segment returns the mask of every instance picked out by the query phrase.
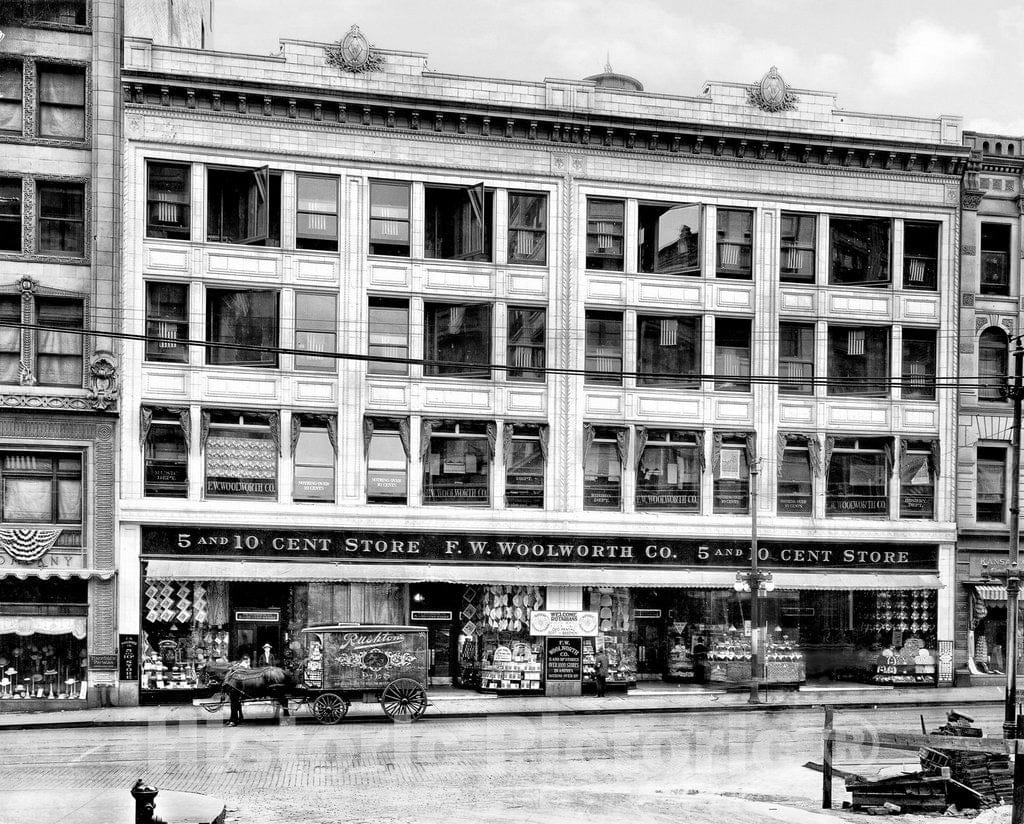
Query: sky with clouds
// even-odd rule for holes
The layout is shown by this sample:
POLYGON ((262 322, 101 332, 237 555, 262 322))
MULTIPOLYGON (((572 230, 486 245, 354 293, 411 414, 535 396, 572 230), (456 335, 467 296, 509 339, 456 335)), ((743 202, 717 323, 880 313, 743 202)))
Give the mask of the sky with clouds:
POLYGON ((1024 2, 1014 0, 862 0, 632 0, 616 3, 579 0, 381 0, 372 3, 344 0, 215 0, 214 48, 262 54, 277 51, 279 38, 336 41, 355 22, 377 48, 427 53, 431 69, 462 74, 539 81, 546 77, 579 78, 601 71, 608 57, 615 70, 639 78, 647 91, 695 96, 705 80, 754 82, 773 64, 792 87, 836 92, 839 106, 848 110, 934 117, 940 114, 962 115, 965 128, 1024 136, 1024 2))

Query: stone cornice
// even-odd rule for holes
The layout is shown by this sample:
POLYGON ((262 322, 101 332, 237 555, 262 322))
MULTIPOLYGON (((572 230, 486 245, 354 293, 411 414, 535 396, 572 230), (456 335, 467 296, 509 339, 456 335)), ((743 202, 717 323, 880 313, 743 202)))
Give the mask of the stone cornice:
POLYGON ((917 174, 930 178, 962 174, 970 153, 969 147, 840 137, 810 133, 772 133, 759 129, 632 118, 611 119, 604 115, 543 109, 487 110, 473 104, 460 109, 447 102, 396 97, 384 99, 355 93, 310 95, 310 90, 248 85, 243 83, 211 85, 199 77, 183 86, 183 78, 138 75, 122 77, 122 93, 126 111, 140 108, 215 118, 243 118, 260 122, 294 123, 298 127, 355 127, 413 134, 418 132, 460 140, 483 138, 584 148, 590 151, 625 150, 632 154, 689 155, 703 159, 722 158, 776 162, 789 168, 807 166, 917 174))

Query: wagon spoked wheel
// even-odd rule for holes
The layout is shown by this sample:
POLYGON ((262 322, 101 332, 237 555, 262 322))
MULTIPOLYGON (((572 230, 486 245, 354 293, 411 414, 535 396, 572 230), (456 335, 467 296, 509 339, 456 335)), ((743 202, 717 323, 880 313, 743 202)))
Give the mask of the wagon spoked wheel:
POLYGON ((349 705, 344 698, 334 693, 324 693, 317 696, 311 704, 311 713, 319 723, 329 725, 335 724, 341 721, 347 713, 349 705))
POLYGON ((427 700, 426 693, 422 685, 413 679, 403 678, 387 683, 380 696, 380 702, 385 713, 392 721, 401 720, 410 721, 420 718, 427 706, 427 700))

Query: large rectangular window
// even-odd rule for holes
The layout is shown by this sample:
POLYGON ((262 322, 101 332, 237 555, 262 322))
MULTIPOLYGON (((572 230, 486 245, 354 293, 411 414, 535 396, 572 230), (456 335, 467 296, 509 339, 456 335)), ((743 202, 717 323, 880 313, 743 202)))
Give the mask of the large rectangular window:
POLYGON ((903 343, 902 360, 902 395, 903 399, 934 400, 936 396, 936 359, 937 355, 936 332, 931 330, 904 328, 902 332, 903 343))
POLYGON ((22 134, 24 129, 23 118, 23 69, 21 61, 0 61, 0 132, 15 134, 22 134))
POLYGON ((798 516, 811 515, 813 511, 813 476, 811 468, 809 449, 806 441, 791 439, 786 442, 782 455, 782 460, 778 475, 777 490, 777 514, 782 515, 793 515, 798 516))
POLYGON ((858 327, 830 326, 828 330, 828 394, 834 396, 888 397, 889 392, 889 329, 882 327, 858 327))
POLYGON ((873 516, 887 516, 889 512, 888 482, 892 457, 889 443, 881 439, 835 439, 827 471, 826 512, 828 516, 860 517, 873 516))
POLYGON ((625 430, 608 427, 600 427, 585 423, 584 428, 584 510, 620 510, 622 498, 622 478, 627 434, 625 430))
POLYGON ((585 323, 585 383, 593 384, 622 385, 623 346, 623 322, 621 313, 587 311, 585 323))
POLYGON ((780 278, 781 282, 802 283, 813 283, 815 279, 815 252, 817 215, 782 212, 780 222, 780 278))
POLYGON ((752 271, 753 212, 747 210, 721 209, 717 210, 717 261, 716 276, 720 278, 752 279, 752 271))
POLYGON ((85 251, 85 183, 46 181, 37 181, 37 188, 37 248, 40 253, 72 257, 84 257, 85 251))
POLYGON ((147 213, 146 236, 152 238, 163 238, 189 240, 191 212, 190 206, 191 196, 190 188, 191 168, 188 164, 174 164, 150 161, 147 165, 147 213))
POLYGON ((940 228, 940 224, 933 222, 919 222, 905 221, 904 227, 903 272, 903 285, 905 289, 926 290, 935 290, 937 286, 937 276, 940 228))
POLYGON ((257 169, 236 169, 210 168, 207 173, 207 242, 229 243, 276 247, 280 245, 281 173, 272 173, 267 166, 257 169))
POLYGON ((0 299, 0 383, 11 384, 19 383, 19 377, 22 347, 22 333, 20 327, 22 302, 19 295, 2 295, 0 299))
POLYGON ((493 240, 493 192, 484 188, 483 184, 471 187, 425 187, 425 257, 437 259, 478 261, 491 261, 493 240))
POLYGON ((508 307, 508 325, 507 378, 515 380, 543 381, 545 377, 545 353, 546 343, 545 328, 546 312, 543 308, 521 307, 508 307))
POLYGON ((716 317, 715 322, 715 389, 726 391, 750 391, 751 359, 751 320, 716 317))
POLYGON ((368 438, 366 493, 368 503, 389 504, 406 504, 408 494, 408 421, 403 419, 369 418, 364 420, 364 438, 368 438))
POLYGON ((268 416, 257 413, 216 410, 204 412, 205 440, 203 447, 205 458, 205 491, 207 497, 232 497, 252 499, 273 499, 277 498, 278 441, 279 434, 271 432, 271 420, 268 416))
POLYGON ((20 252, 22 248, 22 180, 18 178, 0 178, 0 251, 20 252))
POLYGON ((999 327, 993 326, 983 330, 978 340, 978 392, 979 402, 1005 402, 1008 398, 1006 391, 1008 384, 1009 340, 1007 334, 999 327))
POLYGON ((890 266, 891 220, 880 218, 834 217, 830 218, 830 250, 831 260, 830 283, 839 285, 880 286, 889 284, 891 280, 890 266))
POLYGON ((188 493, 188 447, 182 422, 188 420, 188 410, 149 409, 144 411, 144 420, 148 420, 149 427, 145 435, 144 470, 144 494, 148 497, 186 498, 188 493))
POLYGON ((51 524, 81 524, 83 519, 83 504, 82 455, 72 453, 58 453, 52 454, 8 451, 0 454, 0 481, 2 485, 2 523, 51 524))
POLYGON ((409 257, 410 252, 410 184, 370 181, 370 237, 369 254, 409 257))
POLYGON ((638 270, 644 273, 671 274, 699 276, 701 271, 701 255, 700 234, 702 218, 702 207, 698 205, 648 204, 641 203, 638 208, 639 228, 638 270))
POLYGON ((505 433, 505 462, 506 466, 505 487, 505 503, 508 508, 544 508, 545 447, 541 440, 546 439, 546 431, 541 432, 541 426, 526 424, 519 425, 507 423, 505 433))
POLYGON ((935 517, 935 460, 937 456, 931 442, 901 441, 902 452, 900 459, 900 519, 931 519, 935 517))
POLYGON ((700 389, 701 361, 701 320, 697 317, 676 316, 672 317, 638 315, 637 320, 637 385, 661 385, 693 389, 700 389))
POLYGON ((334 177, 317 176, 298 174, 296 178, 297 196, 296 227, 296 248, 301 249, 308 249, 334 251, 338 250, 338 179, 334 177))
POLYGON ((87 0, 3 0, 0 17, 0 21, 16 25, 35 26, 41 24, 51 24, 63 26, 87 26, 87 0))
POLYGON ((294 414, 292 423, 293 489, 292 497, 294 502, 333 502, 335 498, 335 451, 329 421, 323 416, 294 414))
POLYGON ((508 196, 509 215, 508 220, 508 263, 515 264, 545 265, 547 245, 547 196, 543 194, 520 193, 510 192, 508 196))
POLYGON ((985 295, 1005 296, 1010 294, 1011 228, 1010 224, 988 223, 981 223, 980 294, 985 295))
POLYGON ((811 395, 814 390, 814 324, 779 322, 779 393, 786 394, 811 395))
POLYGON ((295 292, 295 348, 301 352, 295 355, 295 368, 301 370, 336 371, 336 361, 334 357, 320 356, 314 353, 333 353, 337 351, 337 297, 333 294, 305 292, 295 292))
MULTIPOLYGON (((409 356, 409 312, 408 301, 386 298, 370 297, 368 309, 368 324, 369 328, 368 353, 372 357, 384 357, 406 360, 409 356)), ((368 373, 375 374, 408 375, 408 362, 370 360, 368 364, 368 373)))
POLYGON ((976 520, 980 522, 1004 522, 1006 515, 1007 489, 1007 470, 1006 451, 1005 447, 977 446, 976 520))
POLYGON ((625 205, 623 201, 613 200, 587 199, 586 269, 624 271, 624 217, 625 205))
POLYGON ((451 376, 488 379, 492 376, 489 366, 491 359, 491 306, 487 304, 446 304, 424 303, 425 325, 425 361, 424 374, 430 376, 451 376))
POLYGON ((225 346, 207 346, 207 363, 217 365, 276 367, 278 363, 278 292, 271 290, 208 289, 206 310, 207 342, 213 344, 229 344, 232 348, 225 346))
POLYGON ((437 504, 487 507, 490 502, 490 471, 492 456, 489 428, 493 430, 494 424, 469 421, 425 422, 424 427, 431 426, 424 470, 423 504, 437 504))
POLYGON ((38 64, 37 92, 38 112, 38 136, 48 138, 80 140, 85 138, 85 83, 86 73, 84 68, 62 65, 38 64))
POLYGON ((185 363, 188 359, 188 349, 185 343, 189 338, 188 299, 189 288, 187 284, 146 282, 146 361, 185 363))
POLYGON ((41 327, 38 332, 36 360, 36 380, 41 385, 68 386, 81 387, 83 383, 83 361, 85 320, 83 300, 67 298, 46 298, 37 296, 35 302, 37 323, 41 327))
POLYGON ((637 468, 636 491, 636 510, 659 510, 699 513, 701 500, 701 465, 699 452, 704 442, 693 433, 673 430, 645 430, 641 426, 637 430, 637 448, 641 453, 637 468))
POLYGON ((713 511, 717 513, 736 514, 747 514, 750 509, 750 470, 747 444, 744 438, 725 436, 721 441, 714 473, 713 511))

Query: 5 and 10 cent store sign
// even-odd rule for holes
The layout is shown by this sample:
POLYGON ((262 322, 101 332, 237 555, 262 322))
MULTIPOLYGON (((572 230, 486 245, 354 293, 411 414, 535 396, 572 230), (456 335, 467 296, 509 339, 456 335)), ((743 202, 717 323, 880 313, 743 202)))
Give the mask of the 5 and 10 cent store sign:
MULTIPOLYGON (((296 559, 396 563, 452 563, 579 566, 743 567, 750 563, 750 542, 669 540, 649 537, 519 536, 512 535, 382 532, 142 528, 142 548, 144 557, 166 556, 220 558, 296 559)), ((914 570, 937 569, 937 546, 932 544, 772 542, 759 542, 759 561, 778 567, 914 570)))

